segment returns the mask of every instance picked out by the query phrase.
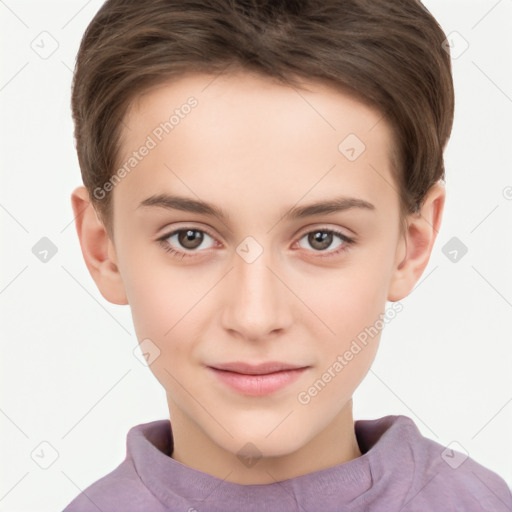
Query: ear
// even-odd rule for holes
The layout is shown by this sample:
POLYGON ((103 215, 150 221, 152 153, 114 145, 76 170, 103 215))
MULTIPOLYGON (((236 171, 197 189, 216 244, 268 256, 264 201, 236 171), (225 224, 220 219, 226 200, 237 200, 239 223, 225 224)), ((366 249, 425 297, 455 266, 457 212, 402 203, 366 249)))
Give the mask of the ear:
POLYGON ((440 181, 430 188, 419 212, 409 215, 407 219, 408 226, 399 243, 395 265, 389 289, 388 300, 394 302, 402 299, 410 293, 421 276, 428 263, 437 234, 440 229, 446 194, 444 186, 440 181))
POLYGON ((105 299, 113 304, 124 305, 128 304, 123 281, 117 265, 117 258, 114 245, 110 239, 105 227, 99 218, 89 198, 87 190, 84 186, 80 186, 72 192, 71 198, 77 232, 86 265, 100 292, 105 299))

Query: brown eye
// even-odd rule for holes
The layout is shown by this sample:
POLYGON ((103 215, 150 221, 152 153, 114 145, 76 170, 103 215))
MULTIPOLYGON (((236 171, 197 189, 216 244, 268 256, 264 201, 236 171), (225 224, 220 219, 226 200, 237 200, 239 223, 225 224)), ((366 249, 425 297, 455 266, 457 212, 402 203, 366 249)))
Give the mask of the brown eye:
POLYGON ((178 231, 178 241, 183 248, 188 249, 195 249, 200 246, 204 238, 204 236, 202 232, 198 230, 191 229, 182 230, 178 231))
POLYGON ((308 234, 308 241, 315 250, 323 250, 327 248, 331 245, 333 238, 333 234, 329 232, 321 231, 315 231, 308 234))
POLYGON ((191 228, 184 228, 182 229, 178 229, 161 237, 157 241, 163 246, 166 251, 178 253, 183 257, 195 255, 205 249, 211 248, 215 245, 215 241, 213 237, 204 231, 199 229, 191 228), (210 239, 210 245, 208 245, 208 239, 210 239))
POLYGON ((299 246, 306 249, 311 248, 321 257, 325 256, 326 257, 334 256, 348 249, 354 242, 354 240, 346 236, 339 231, 325 228, 327 229, 317 229, 306 233, 299 239, 299 246), (309 247, 305 247, 300 243, 302 240, 306 240, 309 247), (325 250, 329 248, 332 250, 325 250), (336 239, 338 240, 336 244, 336 239))

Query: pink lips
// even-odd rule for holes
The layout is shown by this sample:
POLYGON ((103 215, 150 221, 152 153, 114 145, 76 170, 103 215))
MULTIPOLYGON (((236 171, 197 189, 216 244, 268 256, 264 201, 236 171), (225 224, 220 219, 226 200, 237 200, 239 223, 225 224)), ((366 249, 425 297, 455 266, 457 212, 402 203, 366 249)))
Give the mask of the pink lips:
POLYGON ((295 381, 309 367, 303 366, 299 366, 278 362, 268 362, 256 365, 240 362, 235 362, 231 363, 219 364, 206 367, 221 381, 233 389, 243 394, 254 396, 266 395, 277 391, 285 387, 295 381))

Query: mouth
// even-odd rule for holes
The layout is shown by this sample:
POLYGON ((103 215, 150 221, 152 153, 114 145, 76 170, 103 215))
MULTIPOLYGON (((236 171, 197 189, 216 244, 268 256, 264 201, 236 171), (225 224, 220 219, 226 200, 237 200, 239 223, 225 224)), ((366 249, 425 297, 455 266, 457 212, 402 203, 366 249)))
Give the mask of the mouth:
POLYGON ((268 395, 284 388, 299 378, 310 366, 294 365, 286 363, 272 361, 254 365, 249 363, 237 362, 218 364, 206 367, 212 373, 224 384, 233 390, 245 395, 256 396, 268 395))

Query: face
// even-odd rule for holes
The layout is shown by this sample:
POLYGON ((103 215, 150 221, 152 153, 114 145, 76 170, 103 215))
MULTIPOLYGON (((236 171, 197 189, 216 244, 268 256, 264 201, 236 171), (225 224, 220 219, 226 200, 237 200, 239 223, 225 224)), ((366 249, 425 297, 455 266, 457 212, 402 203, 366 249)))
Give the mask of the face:
POLYGON ((308 83, 308 90, 294 89, 248 73, 217 77, 194 74, 148 92, 135 102, 126 116, 121 167, 132 159, 129 171, 113 189, 115 253, 139 342, 144 342, 150 354, 150 369, 166 390, 172 424, 182 428, 206 450, 209 446, 235 454, 249 442, 264 456, 278 457, 297 452, 321 436, 339 418, 350 416, 351 397, 369 369, 376 354, 392 275, 400 261, 399 202, 391 171, 392 132, 380 113, 350 96, 318 83, 308 83), (300 370, 285 371, 258 377, 220 370, 221 365, 240 362, 253 365, 275 361, 300 370), (364 336, 372 326, 380 332, 364 336))

